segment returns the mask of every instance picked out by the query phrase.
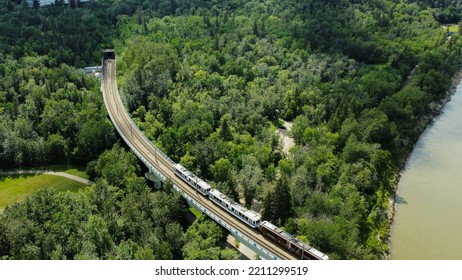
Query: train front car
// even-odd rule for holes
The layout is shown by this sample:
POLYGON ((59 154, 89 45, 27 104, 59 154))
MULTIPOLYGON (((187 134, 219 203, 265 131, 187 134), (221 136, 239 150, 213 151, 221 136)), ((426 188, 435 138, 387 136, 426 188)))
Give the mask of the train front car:
POLYGON ((259 226, 261 218, 259 214, 242 206, 219 191, 215 189, 211 189, 209 193, 209 199, 241 220, 251 227, 256 228, 259 226))
POLYGON ((202 194, 207 196, 211 188, 208 184, 193 173, 180 164, 175 164, 173 167, 175 175, 176 175, 191 186, 202 194))
POLYGON ((271 239, 287 249, 291 252, 296 255, 301 259, 316 260, 328 260, 328 256, 319 251, 312 247, 302 242, 290 234, 284 231, 268 221, 264 221, 260 223, 259 229, 262 235, 271 239))

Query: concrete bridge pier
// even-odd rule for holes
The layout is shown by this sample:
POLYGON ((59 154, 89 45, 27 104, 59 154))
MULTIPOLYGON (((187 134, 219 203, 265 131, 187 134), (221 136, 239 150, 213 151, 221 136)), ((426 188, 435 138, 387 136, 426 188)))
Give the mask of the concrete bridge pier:
POLYGON ((162 181, 155 173, 147 172, 145 174, 146 179, 150 180, 150 181, 154 182, 154 185, 155 189, 159 190, 160 189, 162 185, 162 181))
MULTIPOLYGON (((147 159, 131 146, 131 144, 128 144, 130 148, 146 167, 148 168, 149 172, 146 172, 145 175, 146 179, 150 180, 150 181, 154 182, 154 185, 155 189, 160 189, 162 185, 162 184, 166 179, 166 177, 161 174, 147 159)), ((125 141, 128 143, 130 142, 125 141)))

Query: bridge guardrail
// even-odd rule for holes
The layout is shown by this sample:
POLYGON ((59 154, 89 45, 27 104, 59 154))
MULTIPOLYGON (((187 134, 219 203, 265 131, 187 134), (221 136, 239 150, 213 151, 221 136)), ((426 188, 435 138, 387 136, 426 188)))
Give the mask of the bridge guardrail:
POLYGON ((173 184, 173 188, 179 193, 186 199, 196 206, 197 208, 224 227, 231 233, 238 236, 239 238, 243 240, 249 245, 255 248, 265 256, 272 260, 280 260, 277 256, 271 253, 267 250, 260 246, 258 243, 244 235, 239 231, 230 225, 219 217, 212 213, 204 207, 193 198, 180 189, 177 185, 173 184))

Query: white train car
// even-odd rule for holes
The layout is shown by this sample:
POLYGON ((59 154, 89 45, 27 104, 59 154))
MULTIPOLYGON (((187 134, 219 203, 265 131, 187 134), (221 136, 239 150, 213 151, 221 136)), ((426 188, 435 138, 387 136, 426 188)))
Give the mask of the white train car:
POLYGON ((248 225, 253 228, 258 228, 262 235, 273 240, 277 243, 284 247, 289 251, 296 255, 301 259, 318 260, 329 260, 328 256, 311 246, 304 243, 290 234, 282 230, 273 224, 267 221, 261 221, 261 217, 260 214, 246 208, 228 197, 219 191, 211 188, 211 186, 197 176, 192 172, 188 170, 180 164, 175 164, 173 167, 174 173, 184 181, 202 194, 209 197, 210 200, 224 209, 248 225))
POLYGON ((219 191, 215 189, 211 189, 209 192, 209 199, 241 220, 251 227, 256 228, 259 226, 261 218, 259 214, 242 206, 226 196, 219 191))
POLYGON ((210 190, 211 190, 211 186, 197 176, 192 172, 190 171, 180 164, 176 164, 173 166, 174 172, 175 174, 202 194, 207 196, 210 190))

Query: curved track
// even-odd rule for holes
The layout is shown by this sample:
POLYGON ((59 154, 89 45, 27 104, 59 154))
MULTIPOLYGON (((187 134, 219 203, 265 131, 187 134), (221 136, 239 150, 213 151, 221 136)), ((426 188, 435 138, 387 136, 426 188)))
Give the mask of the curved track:
POLYGON ((236 229, 248 237, 256 242, 261 246, 281 259, 296 259, 294 256, 278 245, 262 236, 259 231, 250 228, 236 218, 213 203, 206 197, 199 194, 183 181, 178 178, 173 172, 172 163, 168 158, 166 158, 153 147, 137 128, 126 111, 120 97, 116 82, 115 59, 108 59, 103 61, 103 74, 102 89, 107 110, 113 122, 116 122, 121 132, 134 148, 157 169, 161 173, 190 196, 193 197, 211 212, 236 229))

